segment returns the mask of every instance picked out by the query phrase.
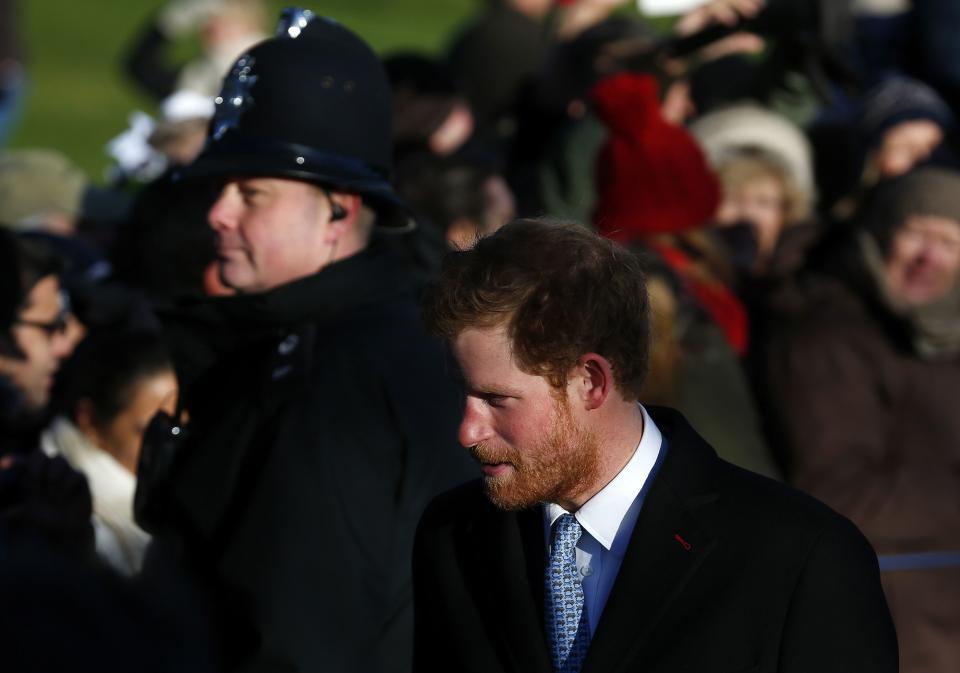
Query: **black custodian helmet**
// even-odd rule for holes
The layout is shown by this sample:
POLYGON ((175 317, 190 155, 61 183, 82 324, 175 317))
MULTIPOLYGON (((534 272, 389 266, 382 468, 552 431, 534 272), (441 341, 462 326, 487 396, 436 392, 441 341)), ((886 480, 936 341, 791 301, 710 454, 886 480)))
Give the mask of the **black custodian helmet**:
POLYGON ((237 59, 223 83, 203 153, 182 173, 186 177, 250 175, 293 178, 361 194, 380 215, 381 225, 407 227, 413 222, 390 183, 392 144, 390 83, 378 57, 365 42, 334 20, 317 16, 308 10, 289 8, 284 10, 275 37, 261 42, 237 59))

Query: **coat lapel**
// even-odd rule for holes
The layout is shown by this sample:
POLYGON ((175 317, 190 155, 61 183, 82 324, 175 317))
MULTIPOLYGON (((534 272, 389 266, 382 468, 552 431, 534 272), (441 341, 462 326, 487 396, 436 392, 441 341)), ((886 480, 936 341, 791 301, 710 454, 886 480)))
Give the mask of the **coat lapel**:
POLYGON ((709 482, 708 462, 715 458, 712 452, 681 418, 656 414, 654 418, 669 443, 667 456, 648 494, 634 529, 626 554, 591 643, 583 673, 613 673, 644 656, 644 651, 653 644, 650 639, 655 628, 667 612, 683 595, 684 589, 710 555, 717 542, 696 515, 697 508, 716 499, 709 482))
POLYGON ((539 509, 535 508, 517 513, 498 512, 491 506, 489 515, 478 523, 478 528, 464 543, 464 562, 474 569, 466 575, 477 579, 472 589, 490 636, 503 663, 504 670, 519 673, 552 673, 542 625, 542 582, 545 560, 542 520, 539 509))

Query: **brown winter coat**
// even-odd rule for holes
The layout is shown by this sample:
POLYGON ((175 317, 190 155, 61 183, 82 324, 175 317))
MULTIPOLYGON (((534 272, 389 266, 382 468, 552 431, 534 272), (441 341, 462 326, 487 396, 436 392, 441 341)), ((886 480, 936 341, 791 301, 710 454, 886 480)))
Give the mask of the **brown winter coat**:
MULTIPOLYGON (((903 327, 839 279, 819 276, 781 298, 783 313, 772 327, 763 352, 765 401, 772 442, 784 451, 790 481, 855 521, 881 555, 960 550, 960 356, 927 362, 914 355, 903 327)), ((882 578, 900 637, 902 673, 954 673, 960 670, 960 568, 889 572, 882 578)))

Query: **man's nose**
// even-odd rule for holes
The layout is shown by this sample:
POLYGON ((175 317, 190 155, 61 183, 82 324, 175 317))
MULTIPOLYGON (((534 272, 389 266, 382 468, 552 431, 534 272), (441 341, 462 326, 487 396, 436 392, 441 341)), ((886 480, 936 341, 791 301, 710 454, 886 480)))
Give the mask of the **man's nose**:
POLYGON ((480 408, 481 400, 467 396, 463 417, 459 427, 458 440, 463 447, 471 447, 490 438, 491 434, 490 426, 486 416, 480 408))
POLYGON ((222 189, 217 199, 210 208, 207 215, 207 220, 210 227, 216 231, 222 231, 236 227, 238 219, 239 195, 236 186, 228 183, 222 189))

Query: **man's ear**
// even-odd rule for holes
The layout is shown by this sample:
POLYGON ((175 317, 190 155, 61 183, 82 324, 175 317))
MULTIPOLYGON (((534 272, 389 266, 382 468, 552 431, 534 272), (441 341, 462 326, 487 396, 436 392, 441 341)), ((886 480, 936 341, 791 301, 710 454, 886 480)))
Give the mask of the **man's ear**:
POLYGON ((343 192, 327 192, 331 211, 331 217, 329 221, 329 225, 326 229, 326 240, 329 245, 342 240, 343 236, 363 235, 359 230, 363 228, 364 222, 362 205, 363 201, 360 195, 343 192))
POLYGON ((362 199, 360 195, 346 192, 329 192, 329 200, 331 208, 331 222, 351 222, 357 219, 360 215, 362 203, 362 199))
POLYGON ((614 382, 612 366, 607 359, 597 353, 587 353, 580 357, 574 370, 573 381, 576 388, 576 394, 586 410, 593 410, 601 407, 614 389, 614 382))
POLYGON ((73 415, 73 420, 79 431, 94 444, 102 448, 102 439, 94 419, 93 403, 88 398, 81 398, 76 404, 73 415))

